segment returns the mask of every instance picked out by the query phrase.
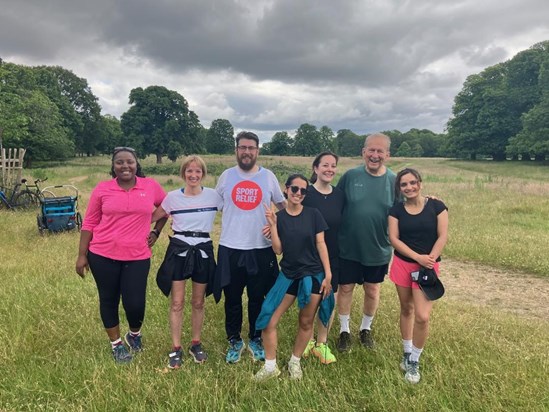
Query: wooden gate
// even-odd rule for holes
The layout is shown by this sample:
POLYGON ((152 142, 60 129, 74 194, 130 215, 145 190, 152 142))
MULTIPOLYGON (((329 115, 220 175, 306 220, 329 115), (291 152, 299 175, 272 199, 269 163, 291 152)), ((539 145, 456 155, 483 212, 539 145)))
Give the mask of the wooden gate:
POLYGON ((26 150, 21 148, 18 149, 14 148, 1 148, 1 161, 0 165, 1 169, 1 187, 14 187, 16 183, 20 182, 22 176, 23 160, 26 150))

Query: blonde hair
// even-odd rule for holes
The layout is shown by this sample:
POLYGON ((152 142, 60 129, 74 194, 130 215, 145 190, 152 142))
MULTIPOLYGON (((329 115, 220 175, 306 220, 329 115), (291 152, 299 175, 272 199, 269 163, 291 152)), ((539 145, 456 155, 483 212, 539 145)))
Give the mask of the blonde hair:
POLYGON ((202 169, 203 175, 202 177, 205 178, 207 174, 207 168, 206 164, 202 158, 200 156, 196 155, 191 155, 187 157, 186 157, 181 165, 180 172, 180 177, 184 179, 185 179, 185 172, 189 165, 194 162, 195 163, 202 169))

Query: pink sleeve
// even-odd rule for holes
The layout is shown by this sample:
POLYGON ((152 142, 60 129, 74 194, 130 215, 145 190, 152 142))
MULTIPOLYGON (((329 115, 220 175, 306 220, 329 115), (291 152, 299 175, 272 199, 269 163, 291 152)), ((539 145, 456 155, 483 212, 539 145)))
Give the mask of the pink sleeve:
POLYGON ((93 232, 93 229, 98 225, 101 220, 102 214, 100 194, 98 193, 102 190, 97 186, 92 192, 86 211, 85 217, 81 229, 93 232))

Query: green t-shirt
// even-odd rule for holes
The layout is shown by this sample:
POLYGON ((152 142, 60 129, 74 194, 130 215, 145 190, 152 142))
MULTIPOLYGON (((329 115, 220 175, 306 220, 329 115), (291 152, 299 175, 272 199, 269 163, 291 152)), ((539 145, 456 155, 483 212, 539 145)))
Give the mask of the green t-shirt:
POLYGON ((373 176, 366 172, 364 165, 346 171, 339 181, 337 187, 345 193, 345 204, 342 217, 342 222, 339 234, 340 257, 349 260, 359 262, 365 266, 379 266, 390 263, 392 251, 388 236, 388 213, 394 202, 394 194, 395 174, 388 168, 383 176, 373 176))

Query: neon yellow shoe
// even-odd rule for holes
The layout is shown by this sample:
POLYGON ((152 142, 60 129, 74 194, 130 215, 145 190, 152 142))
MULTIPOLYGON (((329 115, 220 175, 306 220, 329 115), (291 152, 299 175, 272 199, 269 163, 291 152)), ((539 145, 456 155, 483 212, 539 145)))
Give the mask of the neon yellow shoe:
POLYGON ((314 347, 316 342, 314 341, 316 340, 310 340, 307 344, 307 345, 304 351, 302 356, 305 358, 306 358, 310 355, 311 351, 314 347))
POLYGON ((330 364, 334 362, 336 362, 336 358, 332 353, 329 347, 326 343, 322 343, 315 345, 311 352, 318 358, 322 364, 330 364))

